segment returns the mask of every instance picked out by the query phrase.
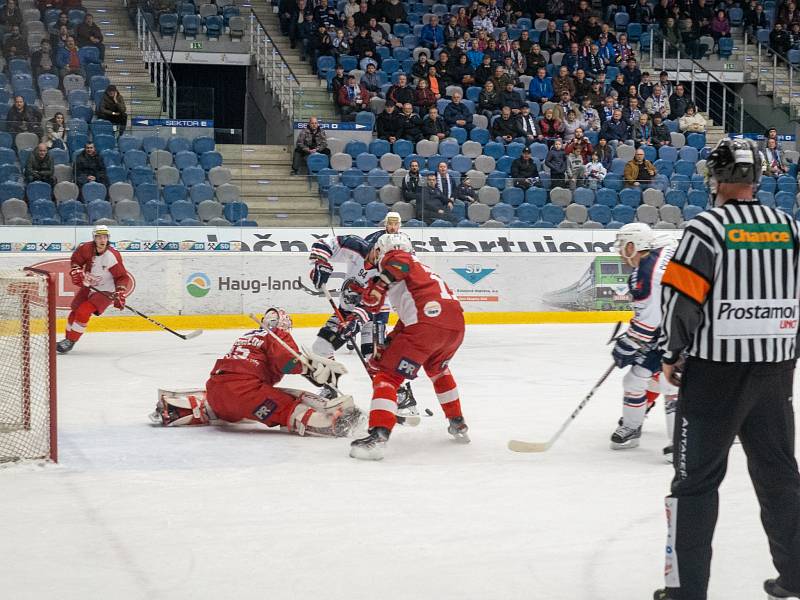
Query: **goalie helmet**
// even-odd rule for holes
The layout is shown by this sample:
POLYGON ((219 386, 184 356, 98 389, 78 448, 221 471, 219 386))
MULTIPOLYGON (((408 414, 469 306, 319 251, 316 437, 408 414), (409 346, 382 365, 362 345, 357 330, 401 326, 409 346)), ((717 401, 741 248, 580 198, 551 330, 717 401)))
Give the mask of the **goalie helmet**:
POLYGON ((383 234, 377 241, 374 246, 375 254, 375 264, 380 264, 383 257, 389 252, 399 250, 413 254, 414 250, 409 236, 403 233, 383 234))
POLYGON ((647 224, 637 222, 627 224, 620 228, 616 233, 615 246, 616 251, 622 255, 628 243, 632 243, 634 247, 634 252, 648 251, 654 248, 655 237, 653 231, 647 224))
POLYGON ((261 328, 267 330, 282 329, 280 330, 291 331, 293 324, 290 315, 283 309, 275 307, 271 307, 266 310, 261 321, 261 328))
POLYGON ((723 138, 717 145, 707 158, 706 167, 711 190, 715 194, 717 185, 721 183, 744 184, 757 185, 761 177, 762 163, 757 144, 752 140, 744 138, 740 139, 723 138))

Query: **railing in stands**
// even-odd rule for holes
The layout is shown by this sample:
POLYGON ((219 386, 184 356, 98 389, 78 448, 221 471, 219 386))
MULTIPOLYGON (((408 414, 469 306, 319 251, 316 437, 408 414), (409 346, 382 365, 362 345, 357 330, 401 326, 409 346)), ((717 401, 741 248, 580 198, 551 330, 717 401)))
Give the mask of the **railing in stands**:
POLYGON ((137 9, 137 32, 138 48, 141 52, 144 63, 149 71, 151 80, 155 85, 157 94, 162 101, 162 113, 171 118, 176 118, 177 96, 177 85, 168 60, 166 58, 149 23, 141 9, 137 9))
POLYGON ((250 54, 254 57, 258 73, 264 77, 265 87, 271 91, 275 101, 289 120, 293 122, 297 99, 302 93, 300 83, 267 30, 255 13, 251 9, 250 18, 250 54))
POLYGON ((788 107, 790 120, 800 120, 800 105, 792 104, 792 98, 800 98, 800 86, 796 80, 798 76, 793 72, 798 68, 790 62, 787 57, 781 55, 756 39, 752 39, 745 31, 744 36, 744 56, 748 57, 748 47, 752 46, 755 50, 756 78, 757 91, 762 92, 761 85, 762 80, 771 79, 773 107, 788 107), (788 96, 782 93, 780 94, 785 100, 779 100, 777 87, 788 85, 788 96), (784 67, 788 73, 788 81, 778 74, 778 67, 784 67), (793 90, 796 85, 799 90, 793 90))

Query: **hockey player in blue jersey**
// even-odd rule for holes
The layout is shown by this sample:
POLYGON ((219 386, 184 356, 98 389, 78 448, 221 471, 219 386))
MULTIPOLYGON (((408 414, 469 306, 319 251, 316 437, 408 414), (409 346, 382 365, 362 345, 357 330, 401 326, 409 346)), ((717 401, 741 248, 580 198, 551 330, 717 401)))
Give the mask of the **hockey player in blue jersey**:
MULTIPOLYGON (((661 370, 661 353, 657 346, 661 316, 661 279, 674 251, 674 246, 657 242, 650 227, 642 223, 630 223, 619 229, 616 236, 615 247, 624 261, 633 268, 629 281, 629 292, 634 315, 626 332, 617 338, 612 354, 615 364, 620 368, 630 367, 624 378, 623 417, 611 437, 611 449, 625 449, 638 447, 647 408, 647 396, 648 386, 661 370)), ((672 440, 677 394, 677 388, 662 377, 657 380, 664 398, 668 439, 672 440)), ((672 456, 672 445, 664 449, 665 458, 669 461, 672 456)))

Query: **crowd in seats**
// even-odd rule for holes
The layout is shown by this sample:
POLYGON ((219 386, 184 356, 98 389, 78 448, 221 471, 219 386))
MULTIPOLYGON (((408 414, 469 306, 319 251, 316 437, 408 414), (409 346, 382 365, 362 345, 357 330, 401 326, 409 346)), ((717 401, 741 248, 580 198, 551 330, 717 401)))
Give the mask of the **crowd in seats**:
POLYGON ((186 39, 194 39, 203 34, 210 40, 218 40, 226 33, 232 41, 241 41, 245 34, 246 23, 240 12, 239 7, 234 4, 233 0, 219 0, 195 3, 194 0, 149 0, 134 4, 141 8, 152 30, 158 30, 161 36, 172 37, 182 32, 186 39))

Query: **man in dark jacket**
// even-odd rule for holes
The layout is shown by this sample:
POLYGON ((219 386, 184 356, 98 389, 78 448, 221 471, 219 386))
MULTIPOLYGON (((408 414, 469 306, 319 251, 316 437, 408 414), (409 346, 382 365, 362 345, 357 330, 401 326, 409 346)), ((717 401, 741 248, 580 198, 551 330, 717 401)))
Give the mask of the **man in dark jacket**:
POLYGON ((452 102, 446 107, 443 115, 447 124, 450 128, 457 126, 466 129, 469 133, 474 127, 473 120, 473 116, 468 106, 462 102, 462 96, 461 92, 457 91, 452 94, 452 102))
POLYGON ((504 89, 499 92, 500 107, 508 106, 511 110, 512 117, 515 117, 519 115, 523 104, 527 104, 527 102, 523 102, 522 98, 518 92, 514 89, 514 83, 510 81, 506 83, 505 89, 504 89))
POLYGON ((292 167, 292 175, 296 175, 301 166, 305 164, 307 159, 311 154, 318 153, 325 154, 329 157, 331 153, 327 145, 327 139, 325 131, 320 127, 317 118, 313 116, 309 118, 307 127, 299 134, 293 154, 292 167))
POLYGON ((681 84, 677 84, 674 92, 669 98, 669 104, 671 112, 669 118, 672 120, 679 120, 686 112, 688 106, 691 102, 690 98, 685 93, 684 86, 681 84))
POLYGON ((666 125, 662 122, 664 117, 659 113, 655 113, 653 116, 653 122, 651 138, 652 145, 657 148, 664 145, 671 145, 671 137, 670 132, 666 125))
POLYGON ((517 119, 512 116, 511 108, 508 106, 502 106, 500 117, 497 117, 492 125, 491 133, 497 142, 501 142, 506 144, 511 143, 516 137, 522 137, 522 133, 519 129, 519 124, 517 119))
POLYGON ((415 144, 422 139, 422 122, 419 116, 413 110, 413 105, 407 102, 403 107, 402 119, 403 131, 402 138, 410 141, 415 144))
POLYGON ((397 139, 402 138, 403 132, 403 123, 401 115, 398 112, 393 101, 388 101, 385 106, 383 111, 377 117, 376 122, 377 138, 385 140, 394 143, 397 139))
POLYGON ((15 134, 23 132, 33 132, 40 136, 42 135, 41 122, 41 116, 38 110, 26 104, 23 96, 16 96, 14 100, 14 104, 7 113, 6 119, 9 132, 15 134))
POLYGON ((88 13, 84 17, 84 21, 76 28, 76 40, 79 47, 92 46, 98 48, 100 61, 103 62, 105 53, 102 32, 97 24, 93 20, 93 15, 88 13))
POLYGON ((405 176, 401 185, 401 189, 403 198, 406 202, 416 202, 418 196, 421 183, 420 178, 420 171, 419 162, 416 160, 412 160, 409 164, 409 171, 405 176))
POLYGON ((402 106, 408 103, 413 104, 414 100, 414 90, 407 85, 407 76, 404 74, 399 74, 397 84, 391 86, 387 92, 386 99, 394 102, 398 106, 402 106))
POLYGON ((524 148, 521 156, 513 161, 511 167, 511 176, 514 180, 514 186, 526 190, 537 183, 539 179, 539 173, 536 164, 531 157, 531 151, 529 147, 524 148))
POLYGON ((614 109, 612 118, 604 122, 601 128, 600 137, 605 139, 610 142, 615 141, 622 143, 631 138, 630 132, 630 128, 626 122, 622 119, 622 113, 620 109, 614 109))
POLYGON ((452 202, 448 202, 437 186, 437 178, 435 174, 429 174, 426 179, 425 185, 422 185, 419 190, 416 210, 417 218, 429 225, 438 219, 449 221, 454 221, 451 211, 453 206, 452 202))
POLYGON ((110 85, 106 88, 96 112, 98 117, 109 121, 113 124, 117 126, 117 132, 119 136, 123 135, 126 128, 128 116, 125 102, 115 85, 110 85))
POLYGON ((25 179, 27 184, 36 181, 44 182, 53 185, 53 173, 54 169, 53 160, 49 155, 47 146, 40 143, 30 155, 25 170, 25 179))
POLYGON ((85 146, 83 151, 77 154, 75 161, 76 182, 80 187, 91 181, 96 181, 107 186, 105 168, 101 159, 96 150, 94 143, 88 142, 85 146))
POLYGON ((422 134, 427 139, 438 142, 446 138, 449 134, 450 130, 443 118, 439 116, 437 107, 434 105, 429 108, 428 113, 422 121, 422 134))

